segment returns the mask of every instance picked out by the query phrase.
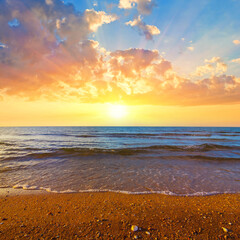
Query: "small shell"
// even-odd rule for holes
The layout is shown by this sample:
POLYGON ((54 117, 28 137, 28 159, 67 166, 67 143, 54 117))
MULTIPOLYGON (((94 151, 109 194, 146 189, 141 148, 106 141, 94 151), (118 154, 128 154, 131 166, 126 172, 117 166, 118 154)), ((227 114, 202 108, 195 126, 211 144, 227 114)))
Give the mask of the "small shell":
POLYGON ((223 227, 222 228, 225 233, 227 233, 229 230, 227 228, 223 227))
POLYGON ((138 231, 138 226, 134 225, 133 226, 132 224, 131 229, 133 232, 138 231))

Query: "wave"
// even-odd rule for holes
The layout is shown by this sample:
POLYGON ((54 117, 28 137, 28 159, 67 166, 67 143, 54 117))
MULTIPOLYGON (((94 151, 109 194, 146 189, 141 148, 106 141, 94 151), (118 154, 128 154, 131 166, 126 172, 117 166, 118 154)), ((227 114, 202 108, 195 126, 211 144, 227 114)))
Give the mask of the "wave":
POLYGON ((0 173, 3 173, 8 172, 13 170, 13 168, 9 167, 2 167, 4 168, 0 168, 0 173))
POLYGON ((0 145, 9 146, 14 146, 16 144, 5 142, 0 142, 0 145))
POLYGON ((157 145, 144 148, 147 149, 163 149, 177 151, 203 151, 220 150, 239 149, 240 149, 240 146, 229 146, 225 145, 215 144, 203 143, 205 144, 193 145, 157 145))
POLYGON ((159 136, 159 134, 142 133, 105 133, 101 134, 97 134, 93 135, 91 134, 87 135, 87 134, 80 135, 76 135, 76 137, 88 138, 89 136, 89 138, 93 137, 97 138, 95 137, 104 137, 102 138, 106 137, 115 138, 113 137, 118 138, 147 138, 157 136, 159 136))
POLYGON ((231 146, 216 144, 210 144, 204 143, 206 144, 192 145, 156 145, 144 147, 131 148, 111 149, 91 148, 61 148, 58 150, 65 152, 91 152, 96 153, 110 153, 115 154, 113 153, 122 154, 129 154, 139 152, 143 152, 156 149, 157 150, 165 150, 192 151, 201 150, 199 151, 217 150, 236 149, 240 149, 240 146, 231 146))
POLYGON ((76 135, 61 133, 36 133, 38 134, 34 133, 20 133, 16 135, 23 136, 68 136, 73 137, 76 135))
POLYGON ((238 134, 220 134, 220 136, 228 136, 232 137, 233 135, 233 137, 237 136, 240 137, 240 135, 238 134))
MULTIPOLYGON (((55 136, 66 137, 87 138, 102 138, 106 137, 113 138, 140 138, 161 137, 168 137, 166 136, 173 137, 188 137, 186 136, 193 137, 210 137, 214 134, 218 134, 221 136, 240 136, 239 134, 240 132, 220 132, 206 133, 193 131, 191 132, 183 132, 181 133, 177 132, 147 133, 106 133, 84 134, 80 134, 54 133, 47 133, 37 134, 40 136, 55 136)), ((25 136, 37 136, 34 134, 20 134, 18 135, 25 136)))
POLYGON ((162 133, 159 135, 164 136, 197 136, 206 137, 210 137, 213 135, 209 133, 162 133))
POLYGON ((229 134, 233 133, 237 133, 236 134, 240 133, 239 131, 218 131, 214 133, 231 133, 229 134))
POLYGON ((210 137, 213 135, 209 133, 103 133, 105 134, 94 135, 88 134, 90 135, 77 135, 76 137, 90 138, 93 137, 106 137, 127 138, 146 138, 153 137, 170 136, 195 136, 206 137, 210 137))
POLYGON ((93 135, 89 134, 91 135, 84 134, 86 135, 82 134, 84 135, 77 135, 74 137, 87 138, 91 138, 102 137, 99 135, 100 136, 96 135, 93 135))
POLYGON ((41 153, 41 149, 38 149, 34 152, 26 153, 22 152, 22 155, 18 156, 9 156, 0 160, 3 161, 8 161, 15 160, 22 161, 40 159, 56 158, 79 157, 83 156, 110 155, 124 155, 128 156, 142 154, 150 155, 153 154, 157 154, 158 156, 166 158, 164 155, 168 154, 169 151, 172 154, 167 157, 176 159, 184 157, 187 158, 190 156, 195 159, 221 160, 239 160, 239 158, 216 157, 208 156, 196 155, 199 151, 199 153, 214 151, 218 151, 235 150, 240 151, 240 146, 230 146, 215 144, 201 144, 199 145, 156 145, 144 147, 130 148, 113 149, 91 148, 81 148, 75 147, 65 148, 51 149, 45 150, 41 153), (174 154, 178 152, 182 155, 174 154), (194 155, 190 155, 194 153, 194 155))
MULTIPOLYGON (((16 161, 20 162, 23 161, 33 161, 51 159, 66 159, 73 158, 77 159, 83 157, 96 157, 100 156, 113 157, 118 155, 121 156, 126 156, 133 157, 142 155, 146 159, 150 158, 169 159, 179 160, 186 159, 192 160, 225 161, 239 161, 240 159, 239 157, 229 157, 225 156, 225 151, 234 150, 235 155, 240 153, 240 146, 236 147, 232 146, 226 146, 214 144, 200 144, 202 145, 182 146, 160 145, 145 147, 133 148, 111 149, 89 148, 62 148, 58 149, 50 150, 43 152, 40 150, 36 152, 26 153, 22 153, 22 155, 16 156, 8 156, 4 158, 0 159, 1 162, 16 161), (221 155, 216 155, 215 151, 220 151, 221 155)), ((5 169, 2 171, 12 171, 16 169, 5 169)))
POLYGON ((181 194, 166 190, 159 191, 155 190, 151 191, 130 191, 122 190, 102 189, 90 189, 78 190, 78 191, 70 189, 64 190, 53 190, 52 188, 48 187, 43 187, 33 186, 26 184, 20 185, 22 184, 17 184, 12 187, 13 189, 28 190, 40 190, 45 191, 51 193, 65 194, 68 193, 116 193, 134 195, 156 194, 170 195, 173 196, 207 196, 221 194, 235 194, 240 192, 229 192, 231 191, 220 192, 216 191, 206 192, 205 191, 199 192, 181 194))
POLYGON ((218 157, 210 156, 196 155, 193 155, 189 156, 183 156, 183 158, 190 158, 195 160, 199 160, 214 161, 239 161, 240 159, 240 158, 226 157, 218 157))

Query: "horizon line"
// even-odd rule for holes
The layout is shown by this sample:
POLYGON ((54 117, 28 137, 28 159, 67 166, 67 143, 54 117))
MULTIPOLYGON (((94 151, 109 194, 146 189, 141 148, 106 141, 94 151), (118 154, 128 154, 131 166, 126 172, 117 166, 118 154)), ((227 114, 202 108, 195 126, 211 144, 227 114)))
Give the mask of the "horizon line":
POLYGON ((239 128, 240 126, 220 126, 208 125, 204 126, 188 125, 174 125, 176 126, 170 125, 64 125, 66 126, 62 125, 25 125, 27 126, 23 125, 25 126, 0 126, 0 128, 4 128, 17 127, 21 128, 28 127, 189 127, 202 128, 206 127, 223 128, 239 128))

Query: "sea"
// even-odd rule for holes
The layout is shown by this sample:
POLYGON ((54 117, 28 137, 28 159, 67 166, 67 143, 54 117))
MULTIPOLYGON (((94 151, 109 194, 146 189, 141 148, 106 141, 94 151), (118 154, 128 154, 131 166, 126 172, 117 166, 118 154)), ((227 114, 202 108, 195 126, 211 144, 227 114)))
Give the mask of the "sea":
POLYGON ((185 196, 206 195, 225 193, 240 193, 240 128, 220 127, 0 127, 0 188, 18 188, 26 190, 34 190, 39 189, 57 193, 78 192, 119 192, 129 194, 149 194, 156 193, 185 196))

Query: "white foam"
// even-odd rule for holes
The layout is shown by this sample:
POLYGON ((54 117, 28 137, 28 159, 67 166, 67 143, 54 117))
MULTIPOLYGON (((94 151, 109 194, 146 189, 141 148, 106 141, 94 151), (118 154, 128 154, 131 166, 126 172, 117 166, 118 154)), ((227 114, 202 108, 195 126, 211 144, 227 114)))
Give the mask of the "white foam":
POLYGON ((104 192, 108 192, 126 194, 137 195, 154 194, 159 194, 175 196, 205 196, 221 194, 233 194, 238 192, 219 192, 215 191, 209 192, 199 192, 187 194, 179 194, 169 191, 152 191, 136 192, 120 190, 102 189, 90 189, 88 190, 79 190, 80 193, 87 193, 104 192))
POLYGON ((30 186, 28 185, 23 185, 22 188, 24 190, 30 190, 30 186))
POLYGON ((62 191, 59 191, 59 193, 76 193, 78 192, 70 189, 62 191))
POLYGON ((229 194, 240 193, 240 192, 226 192, 228 191, 222 192, 213 191, 211 192, 198 192, 186 194, 179 194, 169 191, 141 191, 137 192, 131 191, 118 190, 106 189, 93 189, 81 190, 77 191, 69 189, 65 190, 58 191, 56 190, 52 190, 52 189, 48 187, 44 187, 32 186, 26 184, 22 185, 17 184, 16 186, 15 184, 12 188, 16 189, 31 190, 43 190, 50 193, 58 193, 62 194, 67 193, 78 193, 76 192, 83 193, 102 193, 107 192, 116 193, 136 195, 156 194, 170 195, 173 196, 205 196, 221 194, 229 194))
POLYGON ((21 185, 17 185, 19 184, 15 185, 11 188, 16 189, 22 189, 24 187, 21 185))
POLYGON ((16 189, 31 190, 38 190, 40 189, 36 186, 31 186, 26 184, 22 185, 18 184, 16 185, 15 185, 11 188, 16 189))
POLYGON ((36 186, 24 186, 26 187, 22 189, 26 190, 36 190, 40 189, 36 186))

